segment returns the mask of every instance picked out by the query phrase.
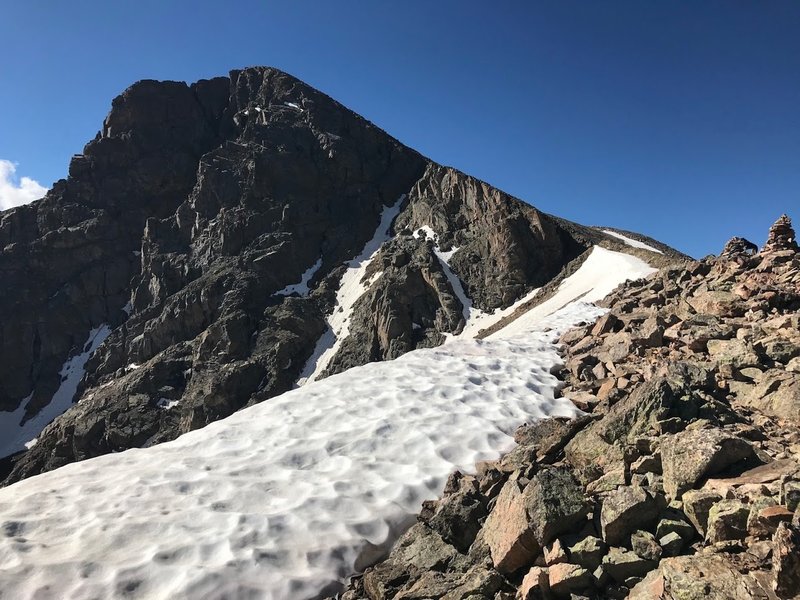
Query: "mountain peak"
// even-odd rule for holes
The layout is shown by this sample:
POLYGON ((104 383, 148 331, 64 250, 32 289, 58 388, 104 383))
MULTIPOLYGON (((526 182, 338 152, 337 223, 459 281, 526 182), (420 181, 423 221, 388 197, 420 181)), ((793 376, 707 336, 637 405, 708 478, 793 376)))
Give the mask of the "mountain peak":
POLYGON ((37 443, 8 463, 12 481, 85 458, 165 441, 289 390, 313 371, 316 377, 443 343, 452 336, 473 335, 492 325, 540 287, 551 288, 586 261, 597 244, 657 262, 681 260, 682 256, 645 245, 637 249, 605 233, 545 214, 482 181, 430 161, 318 90, 273 67, 251 67, 194 83, 140 80, 114 99, 100 135, 71 160, 70 175, 39 202, 0 220, 0 269, 14 293, 0 298, 0 407, 13 412, 16 427, 29 428, 62 390, 61 370, 82 351, 93 331, 108 332, 85 361, 85 373, 69 395, 66 412, 36 434, 37 443))

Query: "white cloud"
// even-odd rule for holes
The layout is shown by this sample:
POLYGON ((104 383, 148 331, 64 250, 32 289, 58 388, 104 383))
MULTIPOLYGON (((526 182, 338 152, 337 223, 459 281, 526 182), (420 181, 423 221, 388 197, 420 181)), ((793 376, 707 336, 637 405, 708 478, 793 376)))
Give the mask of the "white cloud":
POLYGON ((47 189, 31 178, 25 177, 17 178, 15 174, 16 172, 16 164, 8 160, 0 159, 0 210, 5 210, 17 206, 23 205, 43 197, 47 191, 47 189))

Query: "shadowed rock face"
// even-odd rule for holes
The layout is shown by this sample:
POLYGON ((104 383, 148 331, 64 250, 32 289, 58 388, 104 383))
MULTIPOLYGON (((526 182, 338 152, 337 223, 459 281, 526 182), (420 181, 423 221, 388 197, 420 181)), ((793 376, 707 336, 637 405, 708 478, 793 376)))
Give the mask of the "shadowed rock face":
POLYGON ((42 201, 0 213, 0 276, 4 282, 0 303, 0 410, 14 410, 23 398, 33 394, 28 406, 28 417, 49 401, 59 382, 58 372, 72 348, 85 344, 89 330, 103 323, 118 324, 125 318, 121 310, 130 297, 130 283, 139 271, 139 260, 133 253, 140 250, 143 226, 148 217, 163 218, 173 213, 195 185, 198 157, 219 144, 226 79, 216 79, 189 86, 178 83, 138 82, 115 100, 101 132, 71 162, 69 179, 58 181, 42 201))
POLYGON ((556 276, 566 263, 575 258, 591 244, 588 231, 568 231, 553 218, 485 183, 446 167, 430 164, 424 176, 411 191, 409 208, 398 218, 397 225, 411 230, 429 225, 438 235, 442 249, 458 248, 450 263, 464 283, 465 291, 480 309, 491 309, 508 306, 532 287, 540 287, 556 276))
POLYGON ((345 262, 357 256, 375 233, 384 209, 404 198, 392 235, 373 261, 371 274, 381 273, 358 302, 348 334, 325 374, 372 361, 393 358, 417 347, 436 345, 463 327, 463 306, 431 244, 409 234, 423 225, 435 230, 441 250, 457 249, 448 263, 476 307, 486 310, 507 306, 532 289, 546 284, 599 237, 596 232, 549 216, 473 178, 431 162, 323 94, 279 70, 259 67, 230 72, 230 76, 192 84, 140 81, 115 100, 101 131, 71 163, 69 179, 57 182, 44 200, 0 214, 0 270, 5 290, 0 296, 0 410, 14 411, 28 399, 25 419, 35 415, 59 387, 61 366, 84 345, 90 330, 107 323, 113 331, 90 359, 74 405, 42 432, 35 446, 5 464, 9 482, 85 458, 168 440, 292 388, 326 329, 345 262), (307 294, 279 293, 305 276, 310 290, 307 294))

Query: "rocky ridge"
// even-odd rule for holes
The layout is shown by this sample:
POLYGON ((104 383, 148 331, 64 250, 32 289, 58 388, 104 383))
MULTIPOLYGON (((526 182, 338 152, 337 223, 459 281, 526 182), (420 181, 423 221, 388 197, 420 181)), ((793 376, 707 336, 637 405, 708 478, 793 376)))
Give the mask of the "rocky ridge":
POLYGON ((415 524, 397 543, 388 558, 352 580, 341 600, 436 599, 440 600, 599 598, 664 599, 782 599, 800 597, 800 255, 789 218, 783 215, 772 229, 761 253, 735 240, 721 256, 661 270, 647 279, 625 283, 603 301, 608 313, 563 335, 565 394, 588 414, 575 420, 550 419, 521 427, 516 434, 517 447, 499 461, 479 464, 475 475, 453 473, 438 501, 425 504, 415 524))
MULTIPOLYGON (((104 325, 111 333, 92 355, 71 407, 41 432, 32 448, 0 460, 0 474, 6 484, 82 459, 165 441, 291 389, 330 333, 342 276, 372 238, 386 210, 398 210, 383 248, 371 262, 365 290, 349 318, 348 335, 321 375, 440 343, 465 327, 465 307, 458 286, 476 308, 488 312, 509 306, 535 288, 546 286, 596 243, 640 253, 596 228, 584 227, 544 213, 470 176, 431 162, 317 90, 274 68, 252 67, 199 83, 141 81, 116 98, 99 134, 71 161, 68 179, 57 182, 42 201, 0 213, 0 273, 9 291, 0 295, 0 416, 22 410, 21 424, 35 417, 61 386, 63 364, 82 350, 89 332, 104 325), (436 241, 417 234, 421 227, 435 231, 436 241), (436 251, 449 253, 444 262, 436 251)), ((669 261, 684 257, 664 247, 669 261)))

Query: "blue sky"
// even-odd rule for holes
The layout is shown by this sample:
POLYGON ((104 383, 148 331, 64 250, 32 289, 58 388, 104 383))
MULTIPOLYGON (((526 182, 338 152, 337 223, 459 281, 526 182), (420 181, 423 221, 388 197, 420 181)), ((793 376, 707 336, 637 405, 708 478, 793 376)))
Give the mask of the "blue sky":
POLYGON ((231 68, 260 64, 280 67, 322 90, 433 159, 475 175, 548 212, 583 223, 613 226, 647 234, 697 257, 719 250, 729 236, 742 235, 762 244, 768 227, 782 211, 800 219, 800 1, 649 1, 636 0, 456 1, 246 1, 233 3, 190 1, 5 0, 0 14, 0 159, 16 163, 16 175, 0 169, 8 177, 28 177, 46 186, 66 175, 68 162, 99 129, 113 97, 135 80, 148 78, 192 81, 227 73, 231 68))

